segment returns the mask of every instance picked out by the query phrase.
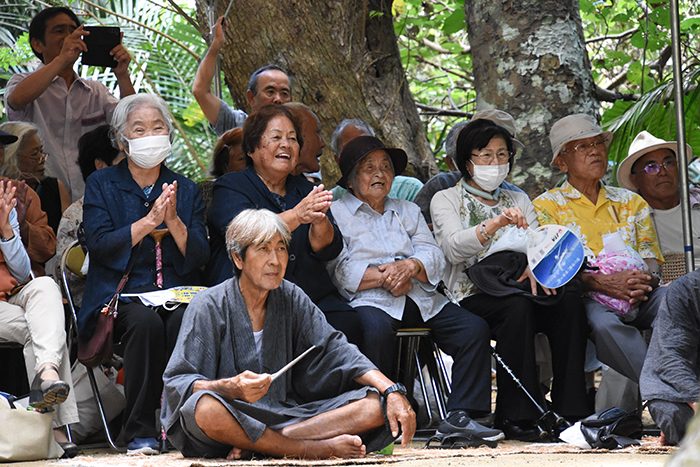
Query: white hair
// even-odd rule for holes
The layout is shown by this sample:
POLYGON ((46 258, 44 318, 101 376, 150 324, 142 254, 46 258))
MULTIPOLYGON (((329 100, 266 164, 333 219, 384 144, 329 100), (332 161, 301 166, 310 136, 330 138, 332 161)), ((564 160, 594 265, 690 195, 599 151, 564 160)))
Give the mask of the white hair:
POLYGON ((161 97, 151 94, 142 93, 140 94, 135 94, 122 98, 118 103, 113 112, 111 123, 111 139, 114 146, 119 149, 119 144, 126 146, 127 144, 124 134, 128 120, 129 115, 138 108, 146 107, 155 109, 159 111, 167 127, 171 140, 173 137, 173 126, 168 107, 161 97))
POLYGON ((5 146, 4 159, 0 167, 0 175, 13 179, 20 179, 23 175, 19 168, 19 161, 20 153, 24 148, 28 139, 35 135, 39 136, 38 129, 34 124, 18 121, 11 121, 0 124, 0 130, 13 135, 19 138, 15 142, 5 146))
POLYGON ((227 226, 225 237, 226 248, 230 258, 234 253, 243 258, 248 247, 252 245, 259 245, 271 241, 278 233, 288 247, 291 235, 287 226, 279 216, 268 210, 264 209, 246 209, 238 214, 227 226))

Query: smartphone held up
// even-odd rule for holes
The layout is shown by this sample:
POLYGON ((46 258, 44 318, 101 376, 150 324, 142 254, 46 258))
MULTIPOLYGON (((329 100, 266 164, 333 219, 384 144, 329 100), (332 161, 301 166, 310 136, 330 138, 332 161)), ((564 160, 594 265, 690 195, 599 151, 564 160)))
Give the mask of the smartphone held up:
POLYGON ((114 68, 118 65, 117 61, 110 55, 110 51, 121 43, 121 32, 119 27, 107 26, 84 26, 84 30, 90 33, 83 36, 83 40, 87 47, 87 51, 83 52, 81 63, 83 65, 114 68))

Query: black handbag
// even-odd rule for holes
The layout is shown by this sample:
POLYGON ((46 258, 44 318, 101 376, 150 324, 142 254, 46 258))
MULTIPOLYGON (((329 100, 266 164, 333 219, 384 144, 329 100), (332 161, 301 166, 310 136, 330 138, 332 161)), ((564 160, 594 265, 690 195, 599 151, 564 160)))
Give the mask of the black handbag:
POLYGON ((600 413, 594 414, 582 420, 580 427, 585 439, 592 448, 616 449, 640 444, 638 440, 641 438, 643 430, 641 418, 637 412, 627 412, 615 406, 600 413))

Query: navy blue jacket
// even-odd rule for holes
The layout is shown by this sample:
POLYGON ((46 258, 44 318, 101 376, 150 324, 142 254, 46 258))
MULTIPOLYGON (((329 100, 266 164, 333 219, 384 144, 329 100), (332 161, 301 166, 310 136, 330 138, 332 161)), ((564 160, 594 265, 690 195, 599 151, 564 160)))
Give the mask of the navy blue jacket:
MULTIPOLYGON (((286 181, 286 195, 281 197, 269 191, 251 166, 242 172, 229 173, 218 178, 214 185, 212 202, 207 216, 212 248, 212 257, 209 266, 209 285, 215 285, 233 276, 233 265, 227 254, 224 241, 226 228, 231 220, 244 209, 267 209, 275 213, 280 213, 294 207, 313 189, 313 185, 302 176, 289 176, 286 181)), ((328 212, 334 230, 334 237, 331 244, 319 252, 313 252, 309 240, 309 224, 300 225, 292 234, 287 268, 285 278, 299 286, 312 300, 320 308, 325 311, 328 307, 337 310, 350 307, 338 303, 339 298, 325 268, 325 262, 337 257, 343 249, 342 235, 328 212), (334 302, 331 306, 323 306, 330 299, 334 302)))
MULTIPOLYGON (((162 192, 162 184, 177 181, 177 214, 188 230, 187 255, 183 257, 171 236, 166 236, 161 243, 162 251, 164 288, 185 285, 196 285, 200 284, 199 269, 208 261, 209 249, 204 218, 204 205, 195 183, 162 165, 159 176, 148 198, 133 179, 125 159, 119 165, 96 171, 87 179, 84 201, 83 222, 90 261, 83 303, 78 315, 78 323, 81 334, 88 336, 93 333, 95 316, 113 294, 125 270, 131 254, 131 224, 146 216, 151 206, 162 192)), ((155 242, 148 234, 143 240, 123 293, 132 293, 156 290, 155 281, 155 242)))

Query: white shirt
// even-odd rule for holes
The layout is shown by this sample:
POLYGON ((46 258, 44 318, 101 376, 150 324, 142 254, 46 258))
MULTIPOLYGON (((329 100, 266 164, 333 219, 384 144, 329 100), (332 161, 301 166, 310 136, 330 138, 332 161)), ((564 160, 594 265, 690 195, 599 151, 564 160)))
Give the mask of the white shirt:
MULTIPOLYGON (((681 206, 679 205, 667 210, 652 209, 652 214, 657 232, 657 235, 661 250, 664 255, 675 253, 684 253, 684 247, 681 206)), ((691 211, 692 236, 695 261, 696 268, 700 266, 700 206, 693 205, 691 211)))
POLYGON ((340 200, 332 202, 331 211, 343 235, 344 247, 340 255, 327 264, 329 274, 341 294, 347 298, 351 306, 373 306, 382 310, 395 319, 402 320, 406 296, 395 297, 382 287, 358 291, 363 275, 368 267, 390 262, 397 259, 416 258, 423 264, 429 283, 425 284, 413 279, 413 287, 407 295, 417 304, 424 322, 437 315, 448 302, 447 298, 436 292, 436 286, 440 282, 445 266, 445 257, 435 241, 417 205, 409 201, 386 198, 384 213, 379 213, 348 192, 340 200))

